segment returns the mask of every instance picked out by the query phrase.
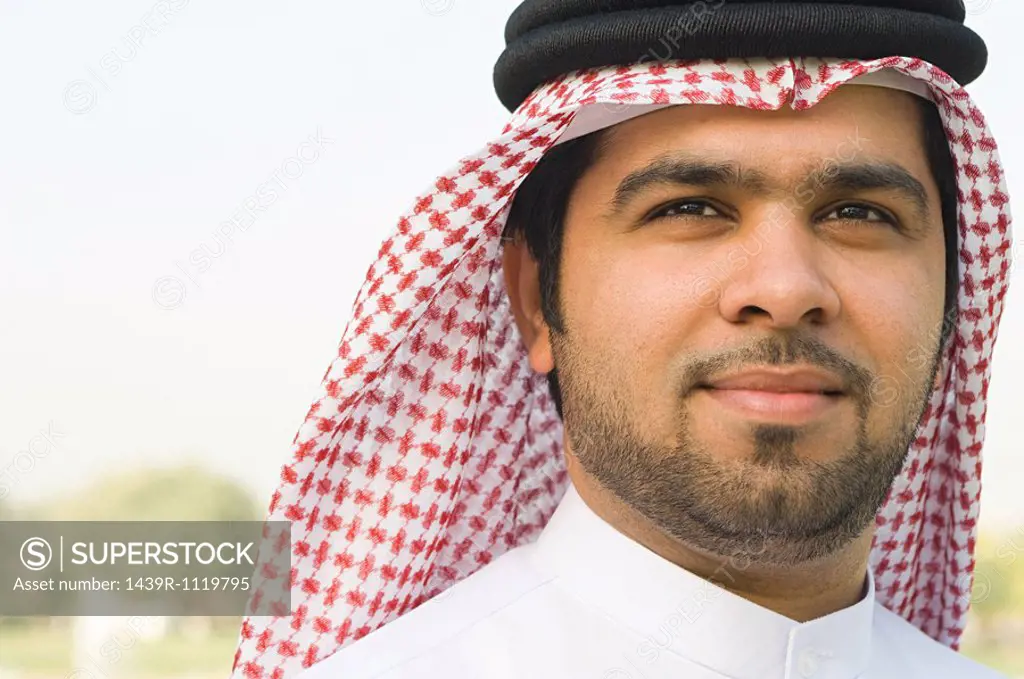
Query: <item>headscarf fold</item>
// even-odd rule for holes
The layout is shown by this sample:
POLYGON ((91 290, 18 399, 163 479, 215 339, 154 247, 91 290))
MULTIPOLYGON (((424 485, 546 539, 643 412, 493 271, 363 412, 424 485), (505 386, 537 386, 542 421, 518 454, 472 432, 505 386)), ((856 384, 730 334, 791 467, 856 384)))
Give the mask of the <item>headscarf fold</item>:
POLYGON ((990 362, 1010 273, 1011 223, 1006 186, 995 143, 971 97, 942 70, 919 59, 893 57, 868 61, 832 59, 745 59, 662 62, 574 71, 538 87, 518 108, 498 138, 443 172, 412 204, 388 233, 357 297, 336 356, 324 376, 322 394, 307 412, 269 506, 268 520, 292 521, 290 590, 292 609, 277 617, 246 617, 242 626, 232 679, 287 679, 446 590, 511 549, 536 539, 569 484, 562 451, 562 427, 544 377, 531 371, 505 294, 500 241, 510 202, 518 186, 584 108, 660 104, 739 105, 757 110, 808 109, 851 78, 890 69, 923 82, 940 112, 955 162, 959 192, 960 281, 955 326, 941 366, 942 384, 932 393, 905 465, 877 519, 870 561, 880 602, 943 644, 956 648, 964 625, 972 581, 990 362))

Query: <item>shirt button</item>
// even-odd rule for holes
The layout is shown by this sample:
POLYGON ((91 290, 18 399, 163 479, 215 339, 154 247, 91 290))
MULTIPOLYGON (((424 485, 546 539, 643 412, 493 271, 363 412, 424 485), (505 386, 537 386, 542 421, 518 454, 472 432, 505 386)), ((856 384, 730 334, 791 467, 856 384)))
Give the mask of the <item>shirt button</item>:
POLYGON ((833 653, 812 648, 806 648, 800 652, 797 658, 797 670, 800 676, 807 679, 817 676, 821 668, 822 660, 831 657, 833 653))

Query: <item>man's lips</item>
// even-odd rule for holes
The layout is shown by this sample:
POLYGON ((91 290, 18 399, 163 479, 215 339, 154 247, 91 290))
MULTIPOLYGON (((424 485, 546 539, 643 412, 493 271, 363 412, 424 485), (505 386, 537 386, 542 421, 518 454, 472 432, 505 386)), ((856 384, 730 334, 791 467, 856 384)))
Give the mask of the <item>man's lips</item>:
POLYGON ((809 394, 842 395, 844 391, 843 381, 836 376, 823 371, 803 369, 795 370, 782 370, 758 369, 709 380, 696 386, 703 388, 719 390, 768 392, 776 394, 788 394, 805 393, 809 394))
POLYGON ((748 371, 710 380, 697 386, 697 391, 706 393, 720 405, 739 414, 745 418, 775 423, 798 425, 820 418, 841 401, 845 394, 843 381, 836 376, 821 371, 804 369, 794 370, 763 369, 748 371))

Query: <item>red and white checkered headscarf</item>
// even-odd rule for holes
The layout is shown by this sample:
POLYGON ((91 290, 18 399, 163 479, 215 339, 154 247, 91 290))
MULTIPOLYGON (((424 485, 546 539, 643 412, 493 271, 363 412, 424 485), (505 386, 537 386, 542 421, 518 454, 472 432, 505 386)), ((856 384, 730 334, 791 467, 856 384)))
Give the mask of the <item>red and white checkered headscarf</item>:
POLYGON ((1004 178, 994 140, 968 94, 944 72, 917 59, 895 57, 869 61, 828 59, 728 60, 639 64, 574 72, 539 88, 520 106, 498 138, 445 172, 417 199, 387 236, 356 300, 353 316, 323 382, 323 395, 309 409, 270 505, 268 520, 292 521, 291 613, 244 620, 233 679, 283 679, 293 676, 455 584, 513 547, 535 540, 569 484, 562 453, 562 427, 544 377, 530 370, 504 288, 500 238, 511 197, 523 180, 584 106, 647 104, 724 104, 763 110, 811 107, 849 79, 888 68, 925 83, 941 113, 957 168, 960 254, 959 320, 942 367, 943 386, 933 393, 903 471, 879 515, 871 557, 878 597, 886 606, 939 641, 956 649, 969 603, 980 492, 981 458, 991 358, 1010 273, 1011 221, 1004 178))

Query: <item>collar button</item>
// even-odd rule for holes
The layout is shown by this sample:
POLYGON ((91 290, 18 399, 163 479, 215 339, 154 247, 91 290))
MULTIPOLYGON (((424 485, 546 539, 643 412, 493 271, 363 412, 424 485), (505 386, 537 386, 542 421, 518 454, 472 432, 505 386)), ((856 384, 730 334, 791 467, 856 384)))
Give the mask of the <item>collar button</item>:
POLYGON ((823 651, 813 648, 805 648, 798 654, 796 666, 799 676, 805 679, 810 679, 819 676, 822 667, 822 661, 832 657, 832 653, 828 651, 823 651))

